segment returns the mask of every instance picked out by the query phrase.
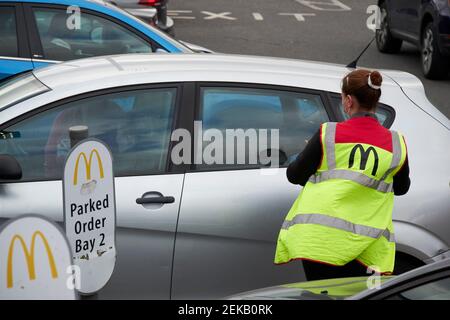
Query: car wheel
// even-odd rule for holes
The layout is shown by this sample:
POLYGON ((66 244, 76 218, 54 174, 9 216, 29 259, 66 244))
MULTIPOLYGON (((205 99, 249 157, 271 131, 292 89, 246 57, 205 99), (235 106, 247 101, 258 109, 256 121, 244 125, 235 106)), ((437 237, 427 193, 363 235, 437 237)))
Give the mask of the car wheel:
POLYGON ((430 79, 441 79, 447 76, 449 69, 449 63, 447 59, 442 55, 439 49, 437 41, 438 37, 435 31, 434 26, 432 22, 429 22, 425 27, 422 33, 421 46, 421 56, 422 66, 423 72, 426 77, 430 79))
POLYGON ((376 30, 376 39, 377 47, 380 52, 387 53, 396 53, 400 51, 403 42, 401 39, 397 39, 393 37, 390 31, 389 21, 386 6, 383 2, 380 6, 381 17, 380 22, 380 28, 376 30))
POLYGON ((395 263, 393 274, 395 275, 399 275, 417 268, 423 266, 424 264, 422 261, 416 258, 401 252, 397 252, 396 254, 395 263))

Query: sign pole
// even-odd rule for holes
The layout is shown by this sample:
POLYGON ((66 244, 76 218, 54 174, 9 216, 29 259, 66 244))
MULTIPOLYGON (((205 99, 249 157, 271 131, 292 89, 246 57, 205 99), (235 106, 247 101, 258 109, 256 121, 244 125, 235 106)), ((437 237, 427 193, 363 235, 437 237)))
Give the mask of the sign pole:
POLYGON ((70 139, 71 147, 72 148, 78 143, 83 140, 88 138, 88 127, 86 126, 81 125, 77 126, 73 126, 69 128, 69 135, 70 139))

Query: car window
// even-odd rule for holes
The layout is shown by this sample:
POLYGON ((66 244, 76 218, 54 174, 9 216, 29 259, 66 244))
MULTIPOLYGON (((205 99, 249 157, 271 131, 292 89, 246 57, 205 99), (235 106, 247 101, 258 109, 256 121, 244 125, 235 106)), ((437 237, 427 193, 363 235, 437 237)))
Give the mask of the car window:
MULTIPOLYGON (((390 107, 386 105, 382 104, 378 104, 376 115, 381 125, 389 129, 393 122, 395 117, 395 113, 393 109, 390 107)), ((346 114, 345 113, 343 109, 341 97, 340 95, 333 95, 331 99, 333 106, 342 117, 343 119, 348 120, 350 117, 346 114)))
POLYGON ((8 154, 14 156, 21 165, 23 172, 22 181, 51 180, 61 179, 65 160, 70 149, 69 128, 76 125, 84 125, 88 127, 89 136, 97 138, 105 142, 111 149, 114 160, 114 169, 116 176, 155 174, 165 172, 175 105, 176 89, 163 89, 139 90, 102 95, 67 103, 38 114, 11 126, 4 130, 0 136, 0 154, 8 154))
POLYGON ((389 300, 450 300, 450 278, 448 277, 446 278, 427 283, 397 294, 393 296, 389 297, 389 300))
POLYGON ((1 6, 0 9, 0 56, 18 57, 18 46, 17 31, 15 11, 15 7, 5 7, 1 6))
MULTIPOLYGON (((229 168, 245 165, 259 164, 254 162, 254 153, 260 154, 268 149, 277 150, 269 145, 274 129, 278 131, 279 139, 279 149, 287 159, 282 166, 294 160, 299 152, 304 148, 307 142, 318 129, 322 123, 328 121, 328 116, 319 94, 301 93, 265 89, 205 87, 201 90, 201 119, 203 132, 210 129, 217 129, 224 136, 223 146, 224 144, 222 162, 213 165, 229 168), (249 133, 256 132, 257 139, 261 139, 260 134, 266 135, 269 147, 264 150, 255 149, 259 140, 249 140, 256 135, 249 135, 247 140, 235 140, 234 151, 231 163, 225 154, 229 151, 226 130, 242 129, 249 133), (245 150, 244 163, 238 159, 238 150, 245 150), (263 129, 267 129, 267 133, 263 129)), ((211 163, 205 162, 196 168, 210 168, 211 163)), ((209 142, 203 142, 203 152, 208 146, 209 142)))
POLYGON ((81 13, 79 29, 67 22, 70 16, 65 10, 42 8, 34 8, 33 10, 45 58, 51 60, 64 61, 81 58, 105 55, 133 53, 149 53, 153 52, 151 45, 127 29, 115 23, 104 18, 87 13, 81 13))

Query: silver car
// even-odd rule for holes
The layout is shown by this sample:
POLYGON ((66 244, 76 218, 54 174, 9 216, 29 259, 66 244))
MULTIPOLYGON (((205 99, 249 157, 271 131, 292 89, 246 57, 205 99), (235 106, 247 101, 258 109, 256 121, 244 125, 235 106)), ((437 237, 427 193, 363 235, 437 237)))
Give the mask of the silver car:
MULTIPOLYGON (((345 120, 340 105, 340 80, 350 70, 340 65, 283 59, 228 55, 187 54, 183 55, 131 55, 100 57, 68 62, 32 72, 12 80, 0 88, 0 153, 12 156, 21 165, 22 177, 16 180, 0 180, 0 223, 25 213, 41 214, 61 223, 63 217, 61 176, 65 157, 70 147, 67 131, 70 126, 82 124, 88 126, 90 135, 107 142, 113 152, 117 203, 117 264, 111 280, 98 294, 98 298, 205 299, 222 297, 258 288, 305 280, 300 261, 276 267, 273 262, 277 235, 287 212, 302 189, 286 181, 285 167, 302 149, 322 122, 345 120), (179 144, 170 136, 179 128, 195 137, 186 144, 201 152, 205 145, 195 133, 194 120, 202 121, 203 130, 214 129, 223 132, 229 129, 277 129, 279 133, 279 152, 285 160, 278 169, 243 161, 224 165, 199 161, 173 162, 172 152, 179 144), (148 205, 136 203, 136 199, 155 196, 174 197, 174 202, 148 205)), ((419 79, 407 73, 384 70, 383 93, 378 113, 381 124, 404 133, 408 147, 412 185, 408 195, 396 198, 394 211, 398 273, 449 256, 450 231, 450 121, 429 102, 419 79)), ((4 157, 0 166, 6 168, 8 160, 4 157)), ((8 178, 8 173, 1 169, 1 178, 8 178)), ((194 159, 194 151, 187 159, 194 159)))

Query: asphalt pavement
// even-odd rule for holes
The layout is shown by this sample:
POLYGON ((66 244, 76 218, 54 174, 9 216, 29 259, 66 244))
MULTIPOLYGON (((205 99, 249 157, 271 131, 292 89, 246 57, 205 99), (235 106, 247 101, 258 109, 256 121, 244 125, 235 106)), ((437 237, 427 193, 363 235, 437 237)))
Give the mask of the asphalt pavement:
MULTIPOLYGON (((343 64, 351 62, 373 38, 374 34, 366 25, 371 14, 366 12, 370 5, 376 4, 376 0, 324 0, 318 1, 288 0, 169 0, 169 14, 175 21, 175 32, 178 39, 197 44, 218 52, 244 54, 250 54, 322 61, 343 64)), ((408 44, 404 44, 400 54, 390 55, 379 53, 374 42, 359 62, 359 66, 381 69, 394 69, 409 72, 417 76, 423 81, 429 100, 450 119, 450 75, 446 80, 432 81, 424 78, 422 74, 419 50, 408 44)))

